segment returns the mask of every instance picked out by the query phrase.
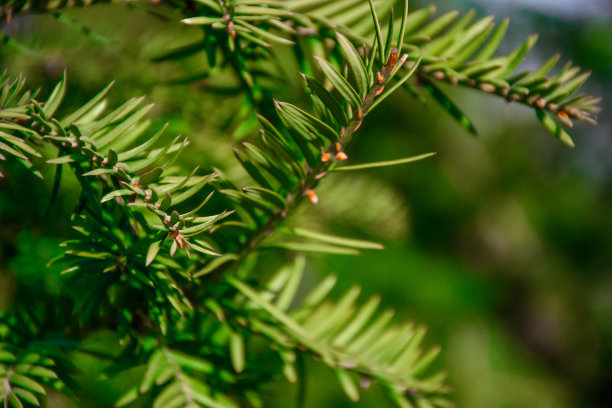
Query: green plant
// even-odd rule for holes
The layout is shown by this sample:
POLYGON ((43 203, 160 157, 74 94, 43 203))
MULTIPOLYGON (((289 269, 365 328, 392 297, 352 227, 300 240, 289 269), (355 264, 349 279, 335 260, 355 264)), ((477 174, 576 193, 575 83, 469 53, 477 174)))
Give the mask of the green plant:
MULTIPOLYGON (((346 149, 370 112, 401 87, 420 99, 423 88, 471 133, 475 127, 437 84, 441 82, 468 87, 532 107, 540 120, 562 143, 574 144, 559 123, 571 126, 573 119, 591 122, 597 99, 575 93, 589 75, 568 64, 554 76, 548 77, 559 57, 553 57, 534 72, 515 72, 536 39, 532 36, 507 56, 494 56, 508 26, 507 20, 496 26, 490 16, 473 22, 474 14, 449 13, 434 19, 432 7, 408 13, 408 1, 400 3, 396 17, 391 2, 297 0, 285 3, 275 1, 169 1, 164 16, 202 30, 196 42, 157 56, 155 60, 179 60, 205 52, 208 69, 198 76, 237 75, 231 90, 243 95, 235 136, 246 137, 233 152, 252 181, 240 188, 219 168, 184 173, 177 160, 189 144, 186 137, 166 141, 163 127, 152 130, 147 115, 153 106, 136 97, 111 110, 106 99, 110 85, 77 109, 62 111, 62 101, 67 97, 66 76, 45 99, 25 89, 24 79, 3 77, 0 99, 0 159, 16 160, 41 176, 40 167, 54 165, 53 202, 60 190, 63 168, 69 168, 81 190, 71 223, 79 235, 62 244, 67 249, 49 264, 62 264, 62 290, 57 294, 44 293, 35 303, 18 297, 0 319, 0 371, 3 403, 11 406, 38 405, 47 385, 78 397, 72 361, 79 352, 108 362, 102 375, 110 378, 128 369, 140 369, 139 381, 131 385, 115 406, 139 402, 147 406, 261 406, 262 387, 282 373, 292 383, 303 378, 303 357, 309 356, 332 368, 349 399, 358 400, 360 389, 377 382, 399 406, 451 406, 444 374, 427 371, 438 350, 422 348, 423 328, 392 321, 392 311, 378 312, 379 297, 358 303, 359 288, 352 288, 336 301, 330 295, 337 278, 330 276, 307 290, 302 287, 306 253, 357 254, 360 250, 383 249, 379 244, 305 229, 291 218, 300 204, 318 202, 317 189, 330 173, 404 164, 431 156, 427 154, 380 162, 346 165, 346 149), (274 94, 287 77, 281 68, 280 50, 293 57, 303 81, 303 88, 310 96, 310 108, 276 100, 274 94), (115 354, 86 346, 105 329, 120 348, 115 354)), ((14 13, 45 12, 90 35, 90 31, 62 11, 70 5, 91 5, 98 2, 44 2, 8 1, 0 16, 11 20, 14 13)), ((28 48, 4 34, 5 43, 25 52, 28 48)), ((135 0, 126 4, 160 12, 135 0)))

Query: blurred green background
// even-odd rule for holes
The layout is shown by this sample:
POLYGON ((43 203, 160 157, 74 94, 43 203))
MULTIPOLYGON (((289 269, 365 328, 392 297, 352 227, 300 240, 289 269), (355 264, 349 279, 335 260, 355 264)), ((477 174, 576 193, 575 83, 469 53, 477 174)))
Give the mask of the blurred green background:
MULTIPOLYGON (((447 370, 458 407, 489 408, 540 407, 612 407, 612 181, 612 122, 608 114, 612 98, 612 7, 604 1, 436 1, 440 11, 476 9, 480 15, 511 16, 511 27, 504 45, 508 51, 533 31, 540 33, 540 40, 523 68, 537 65, 556 52, 593 73, 584 91, 604 98, 598 127, 578 123, 572 133, 577 147, 572 151, 552 138, 529 110, 474 91, 444 88, 477 126, 479 138, 472 137, 431 101, 425 106, 400 91, 370 115, 348 153, 353 163, 396 158, 433 151, 439 153, 431 159, 406 166, 331 177, 320 193, 321 205, 304 208, 291 222, 385 243, 386 250, 353 257, 328 256, 310 258, 308 271, 313 281, 331 272, 340 275, 340 290, 357 283, 363 287, 363 297, 380 292, 384 305, 397 309, 397 317, 428 325, 428 345, 441 344, 443 351, 436 365, 447 370)), ((160 9, 169 21, 121 5, 70 10, 66 14, 95 33, 85 34, 47 15, 17 16, 11 24, 1 23, 0 29, 28 48, 20 51, 8 44, 0 46, 1 65, 14 75, 24 73, 31 87, 41 87, 46 94, 68 68, 70 104, 82 102, 114 78, 117 82, 110 97, 113 103, 144 94, 156 104, 153 121, 170 123, 169 134, 189 134, 192 144, 183 157, 184 168, 219 166, 238 179, 243 176, 234 166, 230 147, 240 135, 241 95, 231 92, 232 75, 190 78, 208 71, 203 53, 182 62, 151 63, 160 49, 169 50, 198 36, 197 30, 179 25, 177 16, 160 9)), ((11 161, 0 163, 5 178, 0 180, 0 309, 23 293, 56 293, 61 285, 57 270, 45 268, 48 260, 61 251, 57 244, 70 234, 68 220, 78 194, 76 183, 65 176, 59 200, 48 217, 44 215, 50 195, 52 174, 42 181, 11 161)), ((354 406, 344 395, 331 373, 310 363, 306 407, 376 407, 390 405, 375 386, 354 406)), ((119 380, 93 384, 99 364, 82 359, 83 398, 77 406, 108 407, 120 388, 119 380)), ((283 381, 270 385, 266 406, 277 407, 293 406, 296 388, 283 381)), ((278 88, 277 98, 296 100, 296 92, 289 86, 278 88)), ((72 406, 53 394, 49 407, 72 406)), ((411 1, 411 9, 431 4, 424 1, 411 1)), ((298 87, 298 76, 287 81, 298 87)))

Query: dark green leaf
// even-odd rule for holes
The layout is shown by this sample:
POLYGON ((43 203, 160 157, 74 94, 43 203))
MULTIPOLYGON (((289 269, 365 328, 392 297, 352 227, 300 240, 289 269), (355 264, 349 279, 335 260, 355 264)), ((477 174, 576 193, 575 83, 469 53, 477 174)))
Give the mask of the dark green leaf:
POLYGON ((159 251, 160 247, 160 245, 162 241, 155 241, 150 244, 150 245, 147 252, 145 264, 147 266, 149 266, 153 261, 157 255, 159 251))
POLYGON ((245 348, 244 339, 241 334, 234 332, 230 334, 230 354, 233 368, 237 373, 241 373, 243 371, 245 364, 245 348))
POLYGON ((285 208, 287 204, 286 200, 279 194, 272 190, 260 187, 245 187, 242 189, 245 193, 253 195, 256 198, 263 200, 268 201, 272 203, 277 207, 281 208, 285 208))
POLYGON ((176 363, 178 363, 181 367, 188 368, 195 371, 203 373, 212 373, 215 369, 214 365, 210 362, 194 355, 190 355, 174 350, 165 349, 165 353, 169 361, 176 363))
POLYGON ((43 111, 46 117, 48 118, 52 117, 58 108, 62 101, 64 97, 66 89, 65 83, 66 81, 66 71, 65 71, 62 79, 56 86, 49 97, 44 106, 43 111))
POLYGON ((234 147, 233 150, 235 156, 238 160, 242 166, 251 177, 255 181, 261 185, 271 190, 273 187, 254 162, 241 151, 234 147))
POLYGON ((31 392, 24 389, 18 387, 13 390, 15 393, 17 395, 26 402, 33 405, 38 406, 40 406, 40 403, 36 396, 31 392))
POLYGON ((322 242, 351 248, 362 249, 381 249, 385 248, 381 244, 373 242, 353 239, 335 236, 318 232, 295 228, 288 228, 283 230, 285 232, 293 235, 316 240, 322 242))
POLYGON ((220 257, 212 259, 206 266, 197 272, 193 276, 194 278, 198 278, 212 272, 219 267, 229 262, 237 260, 238 256, 234 254, 225 254, 220 257))
POLYGON ((473 59, 480 62, 480 60, 484 61, 488 60, 493 57, 506 33, 507 29, 509 25, 509 18, 505 18, 502 22, 495 30, 484 47, 482 49, 478 55, 473 59))
POLYGON ((338 167, 334 168, 333 171, 350 171, 367 169, 374 168, 391 166, 409 163, 421 160, 432 156, 437 154, 433 152, 415 156, 409 157, 401 159, 385 161, 377 162, 346 166, 338 167))
POLYGON ((340 106, 336 100, 319 82, 312 78, 304 74, 301 74, 307 84, 308 88, 312 91, 313 95, 320 99, 323 103, 329 110, 336 121, 340 124, 344 126, 347 124, 348 120, 346 115, 344 111, 340 106))
POLYGON ((162 173, 164 168, 160 167, 156 167, 147 172, 140 176, 139 181, 142 186, 146 186, 153 182, 157 180, 162 173))
POLYGON ((128 195, 132 195, 133 191, 128 189, 123 189, 119 190, 116 190, 109 193, 104 196, 100 201, 102 203, 109 201, 117 197, 128 195))
POLYGON ((426 79, 423 79, 423 84, 425 88, 444 109, 452 116, 467 130, 474 135, 478 134, 476 130, 470 119, 437 87, 433 83, 426 79))
POLYGON ((334 371, 339 380, 340 383, 344 391, 351 401, 356 402, 359 400, 359 391, 357 386, 354 381, 347 372, 340 368, 336 368, 334 371))
POLYGON ((335 130, 334 130, 322 121, 306 112, 291 104, 282 102, 277 102, 277 107, 283 112, 288 114, 293 119, 291 123, 297 123, 308 128, 322 138, 322 140, 333 141, 338 141, 338 135, 335 130))
POLYGON ((397 44, 396 48, 401 52, 403 46, 406 29, 407 19, 409 11, 409 0, 404 0, 403 5, 403 11, 400 28, 397 44))
POLYGON ((360 255, 359 251, 349 248, 328 244, 307 243, 297 242, 290 242, 282 241, 284 242, 266 243, 262 244, 262 248, 271 248, 284 249, 297 252, 312 253, 320 253, 346 255, 360 255))
POLYGON ((44 388, 38 383, 30 378, 20 374, 14 373, 10 378, 10 382, 15 385, 36 393, 43 395, 45 394, 44 388))
POLYGON ((316 56, 314 57, 318 62, 326 77, 350 105, 357 109, 361 106, 361 101, 357 93, 350 85, 347 81, 330 63, 323 59, 316 56))
POLYGON ((93 109, 102 101, 107 94, 110 89, 114 84, 114 80, 88 102, 75 111, 71 114, 62 119, 60 123, 64 126, 67 126, 74 122, 76 122, 93 109))
POLYGON ((563 143, 570 147, 575 147, 570 135, 552 118, 549 114, 542 110, 536 109, 535 111, 536 115, 545 127, 548 130, 558 139, 563 143))
POLYGON ((376 40, 378 45, 379 59, 379 64, 382 66, 385 62, 385 57, 384 52, 385 54, 384 46, 380 24, 377 15, 373 0, 368 0, 369 2, 371 13, 376 34, 376 40))
POLYGON ((161 136, 168 125, 166 122, 163 127, 154 135, 142 144, 131 149, 127 151, 121 152, 118 155, 118 161, 124 162, 138 156, 143 153, 147 153, 151 147, 161 136))
POLYGON ((23 404, 13 391, 10 390, 10 389, 6 391, 6 395, 8 395, 8 397, 5 401, 5 407, 7 407, 7 402, 10 403, 11 408, 24 408, 23 404))
POLYGON ((134 401, 139 397, 138 388, 134 386, 130 388, 115 402, 114 407, 115 407, 119 408, 129 404, 134 401))
POLYGON ((115 169, 105 168, 98 168, 82 174, 84 176, 98 176, 98 175, 114 173, 115 171, 115 169))
POLYGON ((257 116, 264 129, 266 130, 268 135, 274 139, 280 146, 296 160, 301 160, 302 156, 294 149, 288 138, 281 133, 268 119, 261 115, 257 114, 257 116))
POLYGON ((218 17, 210 17, 201 16, 197 17, 187 18, 180 21, 183 23, 189 25, 210 25, 217 22, 223 22, 222 18, 218 17))
POLYGON ((64 156, 52 159, 47 160, 47 163, 50 164, 60 164, 73 162, 75 160, 70 156, 72 155, 66 155, 68 156, 64 156))
POLYGON ((349 40, 340 33, 336 33, 337 38, 343 54, 346 60, 350 66, 354 75, 357 85, 361 95, 365 95, 367 92, 369 87, 368 74, 364 65, 358 53, 349 40))

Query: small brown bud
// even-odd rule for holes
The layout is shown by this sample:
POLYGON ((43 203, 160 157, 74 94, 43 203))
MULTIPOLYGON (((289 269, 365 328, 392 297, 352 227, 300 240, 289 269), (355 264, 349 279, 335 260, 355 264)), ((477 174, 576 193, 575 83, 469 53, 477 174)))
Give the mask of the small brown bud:
POLYGON ((558 113, 558 117, 564 120, 570 119, 569 118, 569 114, 568 116, 567 112, 563 111, 559 111, 558 113))
POLYGON ((445 76, 444 72, 440 71, 437 71, 433 73, 434 78, 435 78, 439 80, 444 80, 445 78, 445 76))
POLYGON ((361 380, 360 383, 360 387, 365 390, 369 389, 372 383, 372 380, 370 376, 364 375, 361 380))
POLYGON ((408 54, 403 54, 398 63, 398 66, 401 67, 406 61, 408 57, 408 54))
POLYGON ((318 197, 313 190, 309 189, 305 192, 309 199, 313 204, 317 204, 318 202, 318 197))
POLYGON ((484 83, 480 85, 480 89, 486 92, 490 93, 494 93, 496 89, 493 85, 485 83, 484 83))
POLYGON ((536 98, 535 100, 535 104, 538 109, 544 109, 546 106, 546 100, 542 98, 536 98))

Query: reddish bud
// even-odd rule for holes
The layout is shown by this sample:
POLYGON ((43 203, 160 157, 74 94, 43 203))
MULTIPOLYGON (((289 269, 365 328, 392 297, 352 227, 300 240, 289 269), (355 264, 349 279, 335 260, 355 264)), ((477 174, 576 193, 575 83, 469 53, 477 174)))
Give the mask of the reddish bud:
POLYGON ((546 105, 546 100, 541 98, 536 98, 535 103, 536 107, 539 109, 544 109, 546 105))
POLYGON ((318 202, 318 197, 313 190, 309 189, 305 191, 305 193, 313 204, 317 204, 318 202))
POLYGON ((492 85, 490 84, 484 83, 480 85, 480 89, 486 92, 491 93, 495 92, 496 88, 492 85))

